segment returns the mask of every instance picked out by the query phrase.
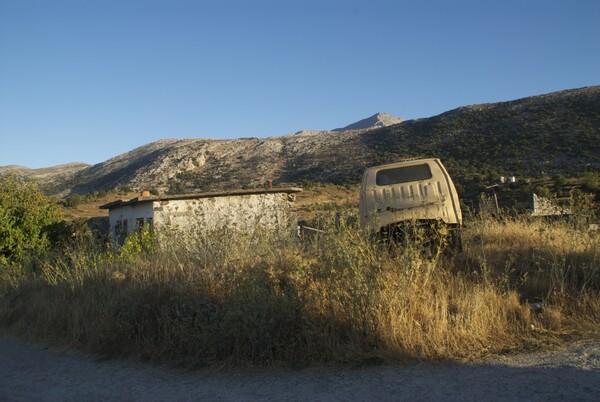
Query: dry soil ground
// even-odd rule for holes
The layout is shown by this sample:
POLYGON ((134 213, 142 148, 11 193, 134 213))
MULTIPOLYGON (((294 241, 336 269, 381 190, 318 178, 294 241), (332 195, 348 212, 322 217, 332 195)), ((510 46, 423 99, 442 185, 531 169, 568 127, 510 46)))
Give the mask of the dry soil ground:
POLYGON ((0 338, 0 401, 180 401, 203 400, 229 401, 258 400, 345 400, 470 401, 495 400, 552 401, 561 400, 600 401, 600 342, 577 344, 561 351, 522 355, 485 362, 465 364, 423 364, 407 366, 382 366, 357 369, 334 367, 301 369, 234 369, 186 371, 148 364, 125 361, 104 361, 72 352, 36 346, 5 336, 0 338))

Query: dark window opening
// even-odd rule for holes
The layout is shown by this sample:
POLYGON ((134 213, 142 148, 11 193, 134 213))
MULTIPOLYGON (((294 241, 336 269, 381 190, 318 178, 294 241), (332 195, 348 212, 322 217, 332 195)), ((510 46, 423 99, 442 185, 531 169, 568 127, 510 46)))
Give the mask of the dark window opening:
POLYGON ((381 170, 376 173, 376 184, 380 186, 418 181, 430 179, 432 178, 432 174, 428 164, 422 164, 418 165, 414 165, 381 170))
POLYGON ((114 233, 114 237, 117 244, 122 245, 124 242, 127 236, 127 220, 123 221, 119 220, 115 222, 114 233))
POLYGON ((137 221, 137 232, 141 234, 144 227, 144 218, 137 218, 136 223, 137 221))

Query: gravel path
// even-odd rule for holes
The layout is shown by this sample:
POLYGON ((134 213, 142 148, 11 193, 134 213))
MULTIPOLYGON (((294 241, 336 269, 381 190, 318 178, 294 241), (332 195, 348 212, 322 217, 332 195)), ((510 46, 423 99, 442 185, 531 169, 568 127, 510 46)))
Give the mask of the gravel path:
POLYGON ((180 401, 203 400, 229 401, 250 400, 399 400, 422 401, 515 400, 538 401, 559 400, 600 401, 600 342, 576 345, 559 352, 523 355, 475 364, 457 364, 372 367, 359 369, 337 368, 314 368, 298 370, 258 370, 186 371, 148 364, 125 361, 102 361, 75 353, 35 346, 7 337, 0 337, 0 401, 180 401))

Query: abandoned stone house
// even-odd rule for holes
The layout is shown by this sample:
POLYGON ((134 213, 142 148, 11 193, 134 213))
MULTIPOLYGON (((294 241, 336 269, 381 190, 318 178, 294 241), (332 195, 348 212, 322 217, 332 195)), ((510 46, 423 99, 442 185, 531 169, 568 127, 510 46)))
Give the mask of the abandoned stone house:
POLYGON ((506 210, 518 211, 522 213, 526 213, 533 217, 565 217, 571 214, 571 211, 567 208, 556 204, 553 200, 540 196, 535 193, 529 193, 526 198, 516 199, 500 200, 494 188, 497 186, 491 186, 486 193, 481 194, 479 202, 479 211, 484 214, 497 217, 501 215, 502 210, 506 210), (512 204, 507 203, 512 200, 512 204))
POLYGON ((128 235, 140 230, 146 225, 158 233, 168 233, 180 236, 196 236, 225 228, 237 232, 253 233, 258 228, 283 235, 292 235, 297 229, 297 218, 293 206, 295 195, 301 188, 274 188, 266 189, 159 196, 153 196, 144 191, 139 197, 128 200, 120 200, 100 206, 100 208, 109 210, 109 223, 110 237, 115 244, 121 244, 128 235))

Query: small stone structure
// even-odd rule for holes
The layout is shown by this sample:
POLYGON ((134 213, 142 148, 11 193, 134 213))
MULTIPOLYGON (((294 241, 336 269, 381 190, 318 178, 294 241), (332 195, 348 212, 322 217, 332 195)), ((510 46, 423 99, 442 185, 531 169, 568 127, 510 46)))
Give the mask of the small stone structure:
POLYGON ((531 216, 549 217, 550 216, 563 216, 570 215, 571 211, 567 208, 562 207, 557 205, 549 199, 538 195, 533 193, 532 197, 531 210, 531 216))
POLYGON ((114 201, 99 207, 109 210, 109 223, 111 238, 115 244, 121 244, 128 235, 148 225, 158 233, 173 233, 179 236, 196 236, 222 229, 238 232, 252 233, 258 228, 290 236, 297 228, 297 219, 293 205, 296 193, 303 189, 291 187, 292 188, 273 188, 257 190, 246 190, 161 196, 152 196, 145 193, 135 199, 114 201))

